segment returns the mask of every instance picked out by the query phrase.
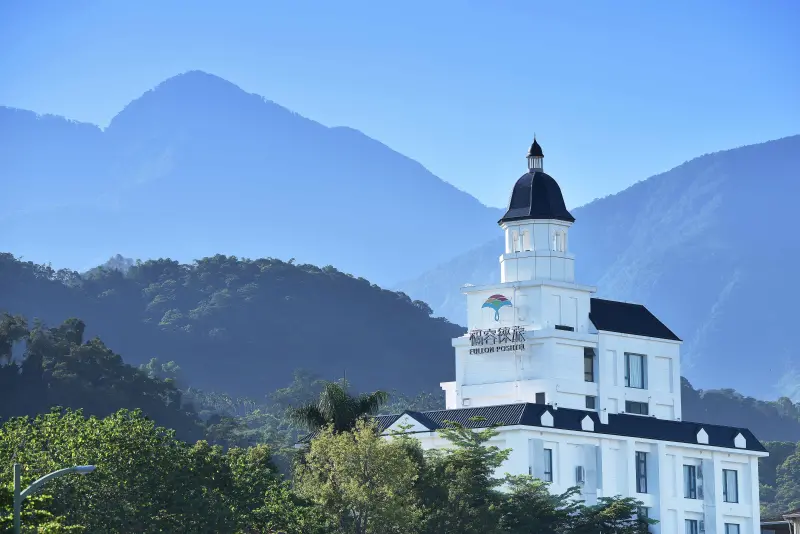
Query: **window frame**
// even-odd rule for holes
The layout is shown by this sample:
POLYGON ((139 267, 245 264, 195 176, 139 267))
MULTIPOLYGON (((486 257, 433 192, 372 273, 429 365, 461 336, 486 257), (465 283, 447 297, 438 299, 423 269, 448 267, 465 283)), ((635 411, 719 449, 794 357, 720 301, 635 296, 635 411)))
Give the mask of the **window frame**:
POLYGON ((596 355, 593 348, 587 347, 584 350, 584 381, 587 382, 592 383, 596 382, 596 374, 595 369, 596 355))
POLYGON ((553 468, 553 450, 550 448, 544 448, 543 451, 544 456, 543 461, 544 465, 543 472, 543 480, 546 482, 553 482, 554 477, 553 468))
POLYGON ((736 523, 725 523, 724 526, 724 534, 741 534, 741 531, 740 524, 736 523), (732 527, 736 527, 734 531, 732 527))
POLYGON ((626 400, 625 403, 625 413, 629 414, 645 416, 649 416, 649 403, 643 402, 634 401, 630 401, 626 400), (630 407, 635 405, 644 407, 644 412, 638 411, 631 411, 630 407))
POLYGON ((625 387, 644 390, 648 389, 647 378, 647 356, 643 354, 626 352, 624 355, 624 379, 625 387), (641 358, 641 387, 631 385, 631 357, 641 358))
POLYGON ((643 451, 635 451, 635 457, 636 489, 637 493, 648 494, 647 462, 647 452, 643 451))
POLYGON ((546 393, 544 392, 537 392, 535 395, 535 403, 538 404, 546 404, 546 393), (543 402, 539 402, 540 396, 542 401, 543 402))
POLYGON ((596 410, 597 402, 597 397, 592 395, 586 395, 585 398, 585 405, 586 409, 592 410, 596 410), (591 407, 590 405, 591 402, 591 407))
POLYGON ((697 465, 683 464, 684 490, 684 498, 689 499, 698 499, 698 486, 697 465))
POLYGON ((685 534, 699 534, 699 520, 695 519, 685 519, 685 534))
POLYGON ((722 469, 723 502, 730 503, 739 503, 738 481, 738 470, 732 469, 722 469), (729 485, 728 472, 733 474, 733 500, 731 500, 731 493, 729 485))

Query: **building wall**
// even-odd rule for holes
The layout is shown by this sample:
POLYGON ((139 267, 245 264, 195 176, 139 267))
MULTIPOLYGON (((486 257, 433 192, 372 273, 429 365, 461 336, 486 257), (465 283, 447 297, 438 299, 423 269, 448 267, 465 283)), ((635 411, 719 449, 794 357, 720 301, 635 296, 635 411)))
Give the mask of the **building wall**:
POLYGON ((598 384, 599 390, 598 409, 608 413, 620 413, 625 411, 625 401, 648 402, 650 415, 663 419, 673 420, 682 418, 681 403, 680 370, 680 343, 672 341, 600 331, 598 335, 597 353, 599 372, 598 384), (645 389, 625 387, 625 353, 645 355, 645 389))
MULTIPOLYGON (((514 345, 515 350, 499 350, 500 345, 475 346, 470 343, 470 333, 453 341, 456 354, 456 380, 442 385, 446 392, 447 409, 469 406, 494 405, 519 402, 537 402, 537 393, 544 393, 546 403, 565 408, 587 409, 587 396, 596 397, 595 407, 605 422, 606 415, 626 412, 626 401, 647 403, 649 415, 663 419, 674 420, 682 418, 680 390, 680 342, 606 332, 593 333, 579 320, 582 330, 572 332, 546 328, 526 327, 524 343, 514 345), (645 356, 645 388, 625 387, 625 353, 645 356), (584 353, 587 348, 593 349, 595 357, 593 382, 586 381, 584 373, 584 353), (493 352, 479 352, 494 348, 493 352)), ((494 320, 479 323, 481 330, 494 326, 494 320)))
MULTIPOLYGON (((704 520, 706 534, 724 533, 724 523, 739 523, 741 534, 757 534, 760 530, 760 516, 758 490, 758 457, 766 454, 742 450, 724 449, 707 446, 584 433, 538 427, 503 427, 491 444, 512 449, 509 458, 494 474, 500 478, 505 474, 531 474, 543 479, 543 449, 552 449, 553 479, 549 490, 559 494, 576 485, 576 467, 584 467, 584 480, 581 497, 589 504, 595 504, 600 497, 629 496, 638 499, 648 508, 648 516, 659 521, 653 532, 665 534, 684 534, 684 519, 704 520), (684 497, 683 464, 702 467, 702 498, 692 499, 684 497), (735 470, 738 474, 738 503, 723 503, 722 469, 735 470), (647 452, 647 493, 637 493, 635 451, 647 452)), ((449 443, 436 434, 419 427, 417 435, 424 449, 447 447, 449 443)))

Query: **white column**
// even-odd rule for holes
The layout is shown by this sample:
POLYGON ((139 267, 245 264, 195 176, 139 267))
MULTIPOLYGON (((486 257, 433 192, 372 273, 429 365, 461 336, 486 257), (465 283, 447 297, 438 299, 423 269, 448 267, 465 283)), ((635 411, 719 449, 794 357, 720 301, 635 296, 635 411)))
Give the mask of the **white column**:
POLYGON ((672 359, 672 385, 671 389, 674 406, 674 419, 682 420, 681 374, 680 367, 680 358, 679 354, 676 358, 672 359))
POLYGON ((627 490, 622 494, 633 497, 636 497, 636 473, 635 450, 635 441, 631 439, 626 440, 622 449, 624 454, 625 474, 625 483, 622 489, 627 490))
POLYGON ((683 459, 683 454, 679 451, 675 453, 675 464, 674 481, 675 495, 676 519, 679 526, 684 525, 685 515, 684 500, 683 459))
POLYGON ((752 512, 752 529, 750 530, 750 534, 760 534, 760 509, 759 486, 759 467, 758 458, 753 455, 750 459, 750 477, 751 495, 750 504, 752 512))
MULTIPOLYGON (((660 441, 656 447, 656 465, 652 467, 655 475, 654 480, 656 484, 652 487, 658 491, 656 502, 657 511, 654 518, 662 522, 666 515, 668 494, 668 484, 666 484, 669 475, 666 470, 667 464, 667 459, 666 444, 660 441)), ((661 523, 652 527, 654 534, 658 534, 662 532, 661 523)))

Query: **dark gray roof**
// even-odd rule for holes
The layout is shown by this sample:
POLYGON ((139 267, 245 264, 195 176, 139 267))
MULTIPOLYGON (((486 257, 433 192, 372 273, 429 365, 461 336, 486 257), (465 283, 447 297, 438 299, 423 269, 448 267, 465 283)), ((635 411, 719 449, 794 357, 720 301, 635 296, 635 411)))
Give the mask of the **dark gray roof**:
MULTIPOLYGON (((408 414, 432 431, 445 427, 445 421, 454 421, 468 428, 484 428, 495 425, 500 426, 512 426, 517 425, 542 427, 540 419, 543 413, 549 410, 553 417, 553 428, 583 432, 613 435, 671 442, 697 444, 697 434, 702 427, 708 435, 708 445, 717 447, 741 450, 735 447, 734 439, 740 432, 746 440, 746 450, 752 451, 767 452, 764 447, 748 429, 691 422, 664 420, 653 417, 624 414, 609 414, 607 425, 601 424, 597 412, 564 408, 554 409, 548 405, 529 403, 516 403, 503 405, 423 412, 407 411, 402 414, 376 416, 380 430, 386 430, 404 414, 408 414), (581 422, 587 415, 594 421, 594 432, 583 431, 581 422), (471 421, 476 417, 483 417, 484 421, 471 421)), ((308 436, 301 441, 307 441, 313 436, 308 436)))
POLYGON ((534 140, 529 150, 528 155, 530 157, 544 157, 542 149, 534 136, 534 140))
POLYGON ((607 300, 592 297, 591 301, 589 318, 597 330, 629 334, 678 341, 682 341, 672 331, 657 318, 643 305, 607 300))
POLYGON ((566 208, 559 185, 552 177, 541 171, 525 173, 516 183, 512 191, 507 212, 497 223, 501 224, 504 222, 517 220, 548 219, 575 222, 574 218, 566 208))

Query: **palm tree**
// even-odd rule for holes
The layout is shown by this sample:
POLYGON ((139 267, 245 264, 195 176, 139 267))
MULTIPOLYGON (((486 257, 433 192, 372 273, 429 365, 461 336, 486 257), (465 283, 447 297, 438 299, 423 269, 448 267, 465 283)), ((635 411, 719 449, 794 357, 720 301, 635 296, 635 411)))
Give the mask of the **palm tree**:
POLYGON ((351 430, 359 419, 366 416, 376 414, 381 407, 388 401, 389 395, 383 391, 376 391, 372 393, 353 396, 348 393, 346 387, 346 382, 329 382, 325 384, 316 403, 310 403, 290 409, 289 416, 293 422, 314 432, 328 425, 332 425, 335 432, 351 430))

